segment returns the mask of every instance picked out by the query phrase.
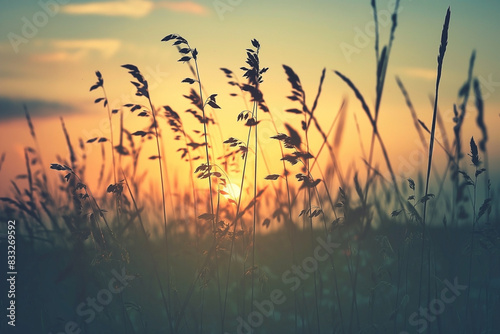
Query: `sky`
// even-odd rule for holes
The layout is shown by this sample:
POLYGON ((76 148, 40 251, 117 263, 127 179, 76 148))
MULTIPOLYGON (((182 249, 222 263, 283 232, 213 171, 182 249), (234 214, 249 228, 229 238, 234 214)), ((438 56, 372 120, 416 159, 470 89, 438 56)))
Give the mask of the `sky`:
MULTIPOLYGON (((336 0, 286 1, 243 0, 153 1, 148 0, 72 1, 68 0, 12 1, 0 0, 0 154, 5 153, 5 161, 0 172, 0 195, 10 190, 9 180, 19 173, 24 173, 24 147, 34 145, 24 118, 23 103, 29 109, 36 129, 45 163, 54 162, 57 155, 68 157, 59 117, 63 117, 74 144, 81 138, 85 140, 97 136, 109 136, 106 109, 92 102, 101 94, 88 88, 96 81, 95 70, 102 72, 111 107, 120 109, 123 104, 137 102, 129 74, 120 66, 127 63, 137 65, 150 83, 153 102, 158 106, 169 105, 181 114, 187 126, 199 126, 183 112, 190 104, 182 95, 188 93, 190 86, 179 81, 190 75, 188 65, 177 62, 179 55, 171 43, 160 42, 163 37, 172 33, 180 34, 199 50, 199 66, 203 85, 208 94, 218 94, 217 118, 221 125, 223 139, 233 136, 244 138, 245 128, 235 124, 238 113, 245 109, 245 102, 228 94, 235 92, 219 68, 230 68, 240 76, 251 40, 255 38, 261 43, 260 58, 263 66, 269 67, 261 87, 271 111, 277 119, 279 130, 284 132, 284 123, 300 124, 300 118, 282 111, 297 107, 285 97, 291 92, 282 64, 292 67, 300 77, 311 102, 316 93, 322 69, 326 67, 326 77, 316 116, 329 127, 344 97, 349 101, 342 147, 338 148, 346 169, 353 160, 358 167, 362 155, 354 119, 358 119, 365 149, 369 146, 371 128, 354 95, 333 71, 338 70, 350 78, 364 95, 369 105, 373 107, 375 96, 375 62, 372 9, 369 1, 336 0)), ((404 100, 394 78, 399 75, 409 92, 420 118, 430 127, 432 111, 428 96, 434 93, 438 49, 446 9, 450 6, 452 12, 448 47, 444 63, 439 103, 449 136, 452 132, 453 103, 457 102, 457 93, 466 78, 470 54, 476 49, 476 63, 474 74, 480 82, 486 105, 486 123, 490 131, 488 146, 491 167, 500 163, 499 134, 494 131, 500 124, 500 68, 498 56, 500 50, 499 23, 500 2, 493 0, 477 2, 458 0, 439 1, 421 0, 402 0, 379 121, 381 132, 391 153, 391 159, 401 177, 413 176, 426 164, 419 154, 418 137, 404 100)), ((377 1, 382 46, 387 43, 394 1, 377 1)), ((475 124, 476 111, 471 102, 464 130, 464 138, 482 136, 475 124)), ((95 145, 88 145, 88 155, 90 173, 98 171, 100 154, 95 145)), ((174 145, 169 145, 168 156, 172 157, 173 175, 182 171, 174 145)), ((270 150, 272 132, 268 124, 261 133, 263 146, 270 150)), ((124 121, 131 128, 143 126, 135 116, 127 114, 124 121)), ((116 128, 119 120, 113 119, 116 128)))

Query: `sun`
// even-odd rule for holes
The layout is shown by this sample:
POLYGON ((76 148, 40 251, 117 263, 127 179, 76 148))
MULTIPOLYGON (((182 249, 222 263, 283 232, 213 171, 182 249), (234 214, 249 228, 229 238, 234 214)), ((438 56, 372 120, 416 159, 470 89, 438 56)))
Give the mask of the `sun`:
POLYGON ((229 181, 228 181, 224 187, 222 189, 221 194, 227 199, 228 199, 236 201, 239 197, 241 192, 241 187, 236 184, 229 181))

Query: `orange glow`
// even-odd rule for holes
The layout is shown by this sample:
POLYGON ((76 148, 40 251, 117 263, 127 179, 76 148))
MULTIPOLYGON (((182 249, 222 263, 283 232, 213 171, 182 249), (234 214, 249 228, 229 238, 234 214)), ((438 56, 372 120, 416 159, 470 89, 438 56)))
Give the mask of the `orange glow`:
POLYGON ((221 192, 226 199, 231 199, 237 202, 239 197, 241 193, 241 187, 236 184, 229 181, 228 181, 224 187, 223 186, 222 192, 221 192))
MULTIPOLYGON (((159 40, 168 33, 180 33, 197 50, 204 98, 215 93, 220 109, 205 111, 217 123, 207 126, 211 162, 219 164, 236 183, 230 183, 221 189, 226 200, 238 200, 243 161, 239 149, 222 143, 232 136, 249 147, 242 205, 251 200, 255 146, 253 131, 247 145, 248 127, 236 119, 240 112, 253 108, 250 96, 227 82, 233 81, 246 82, 240 67, 245 65, 245 50, 252 38, 257 38, 262 46, 259 55, 262 66, 269 67, 260 86, 270 113, 259 112, 257 190, 268 186, 265 195, 275 198, 285 185, 279 180, 264 180, 268 174, 284 175, 279 141, 270 138, 278 133, 288 133, 285 123, 295 129, 301 138, 301 150, 310 152, 318 160, 311 172, 314 179, 322 179, 333 189, 337 189, 340 181, 331 168, 334 155, 347 184, 351 184, 357 171, 360 183, 364 181, 372 136, 372 127, 353 91, 332 72, 337 69, 353 81, 374 114, 375 92, 374 39, 366 31, 370 18, 363 15, 366 6, 346 1, 343 8, 335 1, 308 7, 308 13, 317 24, 299 25, 292 21, 293 14, 281 15, 283 9, 272 2, 259 4, 259 11, 274 19, 255 22, 255 6, 248 2, 225 11, 191 1, 175 2, 127 1, 84 2, 63 6, 58 14, 27 43, 12 45, 1 42, 0 87, 3 96, 20 110, 3 117, 0 123, 0 155, 5 152, 6 158, 0 173, 0 194, 7 197, 11 192, 11 180, 26 173, 24 147, 36 147, 25 120, 21 104, 26 103, 31 114, 45 169, 51 162, 69 161, 69 152, 59 118, 63 117, 80 163, 85 163, 85 180, 97 193, 105 190, 111 179, 111 142, 85 144, 81 151, 78 141, 111 136, 107 111, 101 103, 93 104, 103 93, 100 89, 88 92, 95 79, 95 70, 101 70, 110 108, 123 110, 123 128, 130 133, 147 130, 152 117, 138 117, 140 109, 132 113, 124 104, 140 104, 150 108, 145 97, 136 97, 128 75, 120 65, 135 64, 148 82, 152 103, 158 110, 161 155, 164 159, 164 178, 171 184, 170 195, 208 190, 206 180, 192 180, 189 165, 194 170, 205 161, 203 127, 197 119, 184 111, 194 106, 183 97, 195 86, 180 82, 193 76, 186 64, 179 63, 177 49, 159 40), (314 115, 332 147, 331 153, 313 122, 308 130, 308 144, 301 125, 305 115, 285 111, 303 109, 299 102, 289 100, 292 88, 283 69, 283 63, 291 67, 299 77, 310 109, 314 101, 322 69, 326 68, 323 86, 314 115), (192 139, 174 139, 180 132, 172 132, 162 109, 167 104, 182 118, 183 131, 192 139), (219 158, 234 152, 234 165, 229 158, 225 166, 219 158), (232 69, 235 78, 227 78, 220 67, 232 69), (104 182, 97 184, 102 165, 105 169, 104 182), (336 121, 343 100, 348 101, 341 117, 336 121), (141 34, 141 24, 146 22, 148 31, 141 34), (189 155, 181 156, 188 143, 189 155)), ((383 139, 395 174, 400 182, 426 169, 427 148, 423 147, 404 99, 394 79, 397 74, 407 88, 419 119, 429 127, 433 117, 428 95, 434 91, 436 53, 445 5, 436 3, 418 5, 414 3, 403 4, 396 37, 380 107, 378 129, 383 139), (434 25, 420 26, 413 19, 424 14, 434 25)), ((486 124, 497 126, 500 100, 498 92, 497 49, 487 42, 496 31, 493 22, 482 17, 480 21, 454 20, 456 30, 468 30, 478 38, 456 38, 452 29, 441 87, 439 104, 449 143, 453 141, 453 106, 459 89, 466 77, 470 52, 476 47, 478 54, 475 72, 484 95, 486 124)), ((132 155, 114 157, 130 178, 133 169, 141 183, 141 191, 156 196, 159 185, 158 161, 150 158, 158 155, 155 141, 151 135, 133 138, 136 147, 141 149, 135 171, 132 155)), ((476 110, 472 97, 462 132, 464 148, 473 135, 477 140, 480 135, 474 120, 476 110)), ((41 9, 35 5, 20 16, 4 14, 6 31, 22 34, 19 17, 31 17, 41 9)), ((388 170, 379 143, 374 141, 372 165, 388 180, 388 170)), ((498 165, 500 158, 499 149, 492 144, 498 142, 500 134, 491 130, 488 148, 490 166, 498 165)), ((122 141, 130 150, 130 142, 126 135, 120 138, 120 114, 112 114, 114 146, 122 141)), ((456 2, 453 16, 472 15, 466 5, 456 2)), ((301 162, 294 166, 286 164, 292 182, 298 173, 304 173, 301 162)), ((435 162, 446 164, 446 156, 440 146, 435 147, 435 162)), ((485 6, 476 9, 486 15, 496 13, 485 6)), ((58 174, 48 170, 49 177, 55 181, 58 174)), ((294 154, 294 149, 284 149, 284 154, 294 154)), ((388 33, 389 27, 381 29, 381 36, 388 33)))

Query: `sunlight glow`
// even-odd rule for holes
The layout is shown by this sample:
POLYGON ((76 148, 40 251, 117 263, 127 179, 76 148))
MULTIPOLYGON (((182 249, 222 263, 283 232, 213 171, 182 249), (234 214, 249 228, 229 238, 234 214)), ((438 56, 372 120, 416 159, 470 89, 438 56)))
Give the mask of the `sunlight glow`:
POLYGON ((227 183, 222 189, 221 193, 226 199, 231 200, 237 201, 239 197, 241 192, 241 187, 236 184, 229 181, 227 183))

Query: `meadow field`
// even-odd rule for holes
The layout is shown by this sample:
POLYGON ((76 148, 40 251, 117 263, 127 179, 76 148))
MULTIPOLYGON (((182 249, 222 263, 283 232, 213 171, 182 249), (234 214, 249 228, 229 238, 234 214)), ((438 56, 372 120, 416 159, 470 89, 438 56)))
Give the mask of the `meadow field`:
MULTIPOLYGON (((441 81, 453 18, 452 10, 443 13, 442 29, 436 32, 435 84, 427 117, 418 116, 404 80, 387 76, 398 27, 398 1, 391 17, 387 41, 378 32, 377 1, 371 1, 377 35, 372 46, 376 67, 366 69, 366 75, 376 85, 368 92, 360 88, 367 79, 348 75, 340 69, 318 72, 316 87, 304 87, 299 74, 309 70, 290 67, 268 68, 261 53, 267 46, 256 39, 249 40, 238 69, 220 68, 220 80, 227 81, 226 92, 211 92, 199 61, 205 57, 186 36, 167 32, 159 44, 178 53, 178 62, 168 65, 185 68, 185 77, 173 90, 185 99, 184 108, 156 104, 146 74, 135 64, 117 64, 128 76, 135 100, 114 107, 109 92, 114 83, 98 70, 87 94, 109 125, 109 134, 84 139, 68 129, 62 116, 55 131, 63 131, 65 151, 56 156, 46 156, 28 105, 23 109, 32 144, 24 148, 24 161, 8 185, 8 195, 0 198, 0 243, 2 263, 1 305, 2 312, 1 333, 124 333, 128 334, 263 333, 433 333, 500 334, 500 217, 498 168, 491 162, 495 143, 488 141, 496 125, 485 122, 486 103, 476 71, 476 50, 461 50, 470 54, 469 66, 463 69, 463 81, 455 83, 456 99, 451 124, 440 111, 441 81), (389 151, 390 127, 402 128, 419 143, 416 152, 422 155, 424 169, 410 163, 404 176, 389 151), (411 114, 412 123, 379 125, 385 84, 390 80, 397 83, 402 102, 399 112, 411 114), (283 72, 287 80, 279 84, 287 89, 287 107, 277 113, 266 104, 266 77, 268 71, 283 72), (317 110, 329 94, 324 88, 325 76, 338 79, 346 98, 328 106, 331 115, 327 123, 317 110), (221 113, 221 94, 240 102, 241 108, 236 114, 221 113), (346 159, 340 147, 347 142, 360 147, 362 154, 355 162, 346 159), (345 130, 350 107, 362 107, 355 116, 356 130, 345 130), (228 121, 239 136, 221 136, 228 121), (472 138, 463 134, 466 125, 473 129, 472 138)), ((9 156, 0 155, 0 172, 9 156)))

